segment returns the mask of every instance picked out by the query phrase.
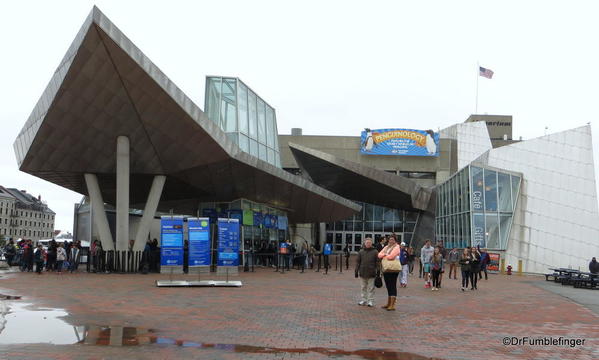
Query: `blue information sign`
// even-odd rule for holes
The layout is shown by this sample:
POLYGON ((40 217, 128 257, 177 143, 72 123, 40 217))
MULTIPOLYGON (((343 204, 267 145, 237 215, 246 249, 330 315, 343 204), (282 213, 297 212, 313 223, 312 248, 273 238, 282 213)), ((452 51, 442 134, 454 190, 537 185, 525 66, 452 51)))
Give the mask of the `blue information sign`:
POLYGON ((361 154, 372 155, 398 155, 421 156, 439 156, 439 134, 429 130, 399 129, 378 129, 374 130, 366 129, 361 134, 361 154))
POLYGON ((217 266, 239 266, 239 253, 238 255, 240 236, 240 224, 238 219, 230 219, 218 218, 218 257, 217 266))
POLYGON ((183 266, 183 219, 181 218, 165 217, 161 219, 161 266, 183 266))
POLYGON ((210 223, 209 218, 189 218, 188 221, 189 247, 189 266, 207 266, 211 265, 210 228, 210 223))
POLYGON ((331 255, 332 251, 332 244, 328 243, 327 242, 324 246, 324 249, 323 254, 326 255, 331 255))

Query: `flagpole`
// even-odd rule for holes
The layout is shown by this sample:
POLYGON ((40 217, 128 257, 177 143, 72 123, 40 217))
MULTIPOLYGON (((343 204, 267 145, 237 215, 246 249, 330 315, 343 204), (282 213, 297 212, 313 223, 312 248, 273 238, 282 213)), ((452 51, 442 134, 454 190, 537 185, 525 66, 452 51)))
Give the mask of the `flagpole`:
POLYGON ((478 96, 479 86, 480 68, 479 63, 477 60, 476 78, 476 93, 475 110, 475 114, 479 113, 478 112, 478 96))

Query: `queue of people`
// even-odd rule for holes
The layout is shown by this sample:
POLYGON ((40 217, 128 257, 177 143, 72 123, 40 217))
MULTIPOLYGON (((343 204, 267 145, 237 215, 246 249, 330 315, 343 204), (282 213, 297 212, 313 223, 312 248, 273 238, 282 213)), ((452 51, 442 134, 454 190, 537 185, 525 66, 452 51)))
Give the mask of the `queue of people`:
POLYGON ((81 243, 79 241, 67 242, 59 242, 52 240, 49 242, 47 247, 43 247, 42 244, 35 245, 31 239, 22 239, 17 242, 10 238, 3 250, 6 259, 9 266, 14 266, 18 265, 21 272, 33 272, 35 267, 35 273, 42 274, 43 270, 50 272, 54 272, 61 274, 64 270, 72 272, 78 269, 80 258, 81 243))

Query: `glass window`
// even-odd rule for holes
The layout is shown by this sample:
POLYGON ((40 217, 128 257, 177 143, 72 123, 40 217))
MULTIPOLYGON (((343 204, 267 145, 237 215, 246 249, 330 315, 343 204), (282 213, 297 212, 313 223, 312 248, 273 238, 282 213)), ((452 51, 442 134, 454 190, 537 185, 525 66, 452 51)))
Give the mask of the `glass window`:
POLYGON ((373 220, 374 210, 374 205, 365 203, 363 207, 364 209, 364 219, 368 221, 372 221, 373 220))
POLYGON ((499 248, 504 249, 507 247, 507 242, 508 240, 511 227, 512 219, 512 215, 502 215, 504 214, 500 215, 500 241, 499 248))
POLYGON ((249 89, 248 96, 248 100, 249 122, 249 134, 252 139, 257 139, 257 107, 256 103, 257 99, 256 95, 249 89))
POLYGON ((249 145, 249 141, 250 141, 248 137, 242 134, 240 134, 239 137, 239 146, 243 152, 250 153, 249 145))
POLYGON ((354 251, 359 251, 362 245, 362 234, 360 234, 356 233, 355 235, 354 233, 354 242, 355 246, 354 247, 354 251))
POLYGON ((261 144, 259 144, 259 158, 264 161, 267 161, 267 157, 266 146, 261 144))
POLYGON ((256 140, 251 140, 250 138, 250 154, 254 156, 258 157, 258 144, 256 140))
POLYGON ((266 144, 266 138, 265 117, 265 104, 263 100, 259 98, 258 98, 257 106, 257 110, 258 118, 257 116, 258 124, 258 139, 260 143, 266 144))
POLYGON ((373 231, 378 232, 384 231, 383 230, 383 225, 382 221, 374 221, 373 224, 373 231))
POLYGON ((248 111, 247 88, 242 82, 238 82, 239 87, 238 88, 238 103, 239 125, 239 131, 245 134, 248 134, 248 111))
POLYGON ((371 221, 366 222, 362 223, 364 224, 364 231, 368 231, 372 232, 373 230, 373 222, 371 221))
POLYGON ((274 112, 272 108, 270 106, 266 105, 266 131, 267 137, 266 142, 269 147, 274 147, 274 139, 277 134, 275 134, 274 129, 274 112))
POLYGON ((500 242, 499 235, 499 228, 498 215, 494 213, 495 214, 486 214, 486 233, 485 231, 486 242, 485 247, 493 249, 497 249, 500 247, 499 240, 500 242))
POLYGON ((511 177, 512 189, 512 208, 515 210, 516 205, 519 192, 520 184, 520 177, 512 175, 511 177))
POLYGON ((485 219, 483 214, 475 213, 473 216, 473 223, 472 242, 471 246, 476 247, 476 246, 485 247, 485 219))
POLYGON ((207 94, 205 107, 206 107, 208 118, 214 122, 218 124, 219 114, 219 110, 221 87, 221 78, 208 78, 207 94))
POLYGON ((354 231, 353 221, 345 221, 344 224, 345 227, 345 231, 354 231))
POLYGON ((404 232, 414 232, 414 229, 416 224, 414 223, 405 223, 404 226, 404 232))
POLYGON ((363 222, 361 221, 357 221, 355 222, 354 223, 354 231, 363 231, 364 229, 363 222))
POLYGON ((268 148, 267 151, 267 161, 271 164, 276 165, 275 160, 275 153, 272 149, 268 148))
POLYGON ((472 179, 472 211, 478 212, 482 212, 484 208, 483 187, 483 169, 476 167, 471 167, 472 179))
POLYGON ((388 220, 387 220, 383 222, 383 231, 386 232, 391 233, 389 232, 394 232, 393 227, 393 222, 388 220))
POLYGON ((498 173, 498 195, 499 201, 498 205, 499 211, 506 212, 512 212, 511 192, 510 175, 503 173, 498 173))
POLYGON ((405 214, 407 223, 408 222, 416 222, 418 219, 418 212, 414 212, 406 211, 405 214))
POLYGON ((412 239, 413 235, 412 233, 405 233, 404 232, 402 241, 406 243, 409 246, 411 246, 412 239))
POLYGON ((484 179, 485 193, 484 197, 485 199, 485 210, 488 211, 493 211, 493 212, 497 211, 497 174, 495 171, 484 169, 484 179))
POLYGON ((343 222, 341 221, 337 221, 339 222, 335 222, 335 231, 343 231, 344 229, 343 222))
POLYGON ((220 116, 220 127, 228 132, 236 131, 236 90, 235 92, 236 84, 236 79, 224 79, 222 85, 221 103, 220 116))
POLYGON ((383 220, 383 218, 384 208, 380 206, 376 205, 374 205, 374 220, 378 221, 383 220))

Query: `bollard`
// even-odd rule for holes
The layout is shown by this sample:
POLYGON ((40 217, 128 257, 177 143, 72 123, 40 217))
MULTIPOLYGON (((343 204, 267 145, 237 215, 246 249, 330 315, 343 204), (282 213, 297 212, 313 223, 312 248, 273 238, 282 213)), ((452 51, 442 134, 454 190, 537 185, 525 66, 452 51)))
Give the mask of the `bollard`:
POLYGON ((337 271, 338 263, 338 258, 339 257, 335 256, 335 271, 337 271))
POLYGON ((501 259, 500 262, 500 270, 501 274, 505 274, 505 259, 501 259))
POLYGON ((519 276, 523 275, 523 264, 522 260, 518 260, 518 268, 517 272, 519 276))
POLYGON ((339 254, 340 267, 339 268, 341 274, 342 272, 343 266, 342 262, 343 258, 342 259, 343 255, 344 254, 339 254))
POLYGON ((319 272, 321 267, 322 258, 322 254, 319 253, 318 256, 318 263, 316 272, 319 272))

